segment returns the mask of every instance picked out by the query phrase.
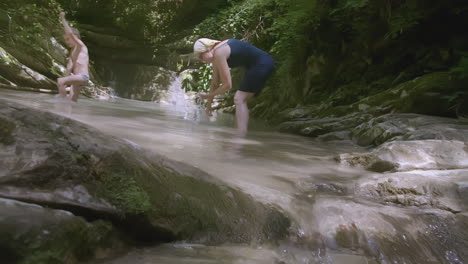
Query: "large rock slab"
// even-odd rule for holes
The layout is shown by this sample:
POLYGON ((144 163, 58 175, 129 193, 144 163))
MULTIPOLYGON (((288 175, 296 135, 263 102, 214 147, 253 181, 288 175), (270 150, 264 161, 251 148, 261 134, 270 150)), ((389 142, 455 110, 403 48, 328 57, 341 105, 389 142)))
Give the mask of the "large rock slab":
POLYGON ((279 239, 286 235, 290 222, 281 212, 271 206, 256 202, 249 196, 214 179, 204 172, 192 167, 143 150, 136 146, 104 134, 81 123, 53 114, 32 109, 2 100, 0 104, 0 197, 65 210, 90 219, 105 219, 117 223, 120 228, 139 239, 155 241, 180 239, 211 244, 225 242, 240 242, 267 241, 279 239))
POLYGON ((0 46, 0 74, 4 80, 10 81, 5 84, 13 84, 21 86, 42 88, 47 89, 56 89, 56 85, 54 81, 47 77, 33 70, 25 65, 21 63, 14 57, 2 48, 0 46))

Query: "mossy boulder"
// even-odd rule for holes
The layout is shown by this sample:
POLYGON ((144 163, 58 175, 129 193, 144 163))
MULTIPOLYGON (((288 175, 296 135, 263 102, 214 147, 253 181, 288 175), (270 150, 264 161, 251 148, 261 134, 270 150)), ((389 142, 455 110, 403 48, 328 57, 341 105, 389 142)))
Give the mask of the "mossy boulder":
POLYGON ((355 103, 349 105, 335 106, 323 104, 319 106, 301 107, 282 112, 280 118, 284 121, 278 126, 280 131, 296 133, 307 136, 320 137, 324 140, 340 140, 352 138, 358 145, 378 145, 390 140, 427 139, 447 139, 466 140, 465 134, 466 126, 464 121, 455 119, 456 113, 453 97, 445 95, 457 93, 459 88, 448 72, 435 72, 400 84, 392 88, 362 99, 355 103))
POLYGON ((16 84, 20 86, 33 87, 48 89, 56 89, 56 85, 55 82, 43 75, 20 63, 17 59, 0 47, 0 75, 11 83, 16 84))
POLYGON ((382 107, 389 112, 412 113, 439 116, 455 116, 452 108, 453 104, 448 95, 455 93, 457 89, 449 72, 435 72, 423 75, 412 80, 403 83, 372 96, 363 99, 353 105, 354 110, 368 110, 363 108, 364 105, 368 105, 368 107, 382 107))

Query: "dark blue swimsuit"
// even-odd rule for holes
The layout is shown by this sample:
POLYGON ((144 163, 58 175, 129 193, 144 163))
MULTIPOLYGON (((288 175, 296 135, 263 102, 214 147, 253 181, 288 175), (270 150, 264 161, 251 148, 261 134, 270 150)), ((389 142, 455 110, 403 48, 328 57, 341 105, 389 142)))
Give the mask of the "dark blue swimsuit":
POLYGON ((246 73, 239 89, 241 91, 253 93, 257 96, 264 87, 267 80, 270 76, 274 69, 274 60, 269 54, 259 49, 248 43, 235 39, 229 39, 226 43, 230 46, 231 52, 227 62, 230 68, 241 67, 246 68, 246 73))

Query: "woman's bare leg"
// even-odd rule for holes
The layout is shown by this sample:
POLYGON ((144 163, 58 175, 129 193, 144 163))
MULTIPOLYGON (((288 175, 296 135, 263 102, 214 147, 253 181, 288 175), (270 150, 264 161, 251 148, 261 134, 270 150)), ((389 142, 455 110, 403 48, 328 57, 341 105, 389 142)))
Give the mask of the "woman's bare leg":
POLYGON ((235 95, 234 100, 236 107, 236 116, 238 132, 240 136, 244 136, 247 134, 249 117, 249 110, 247 104, 247 100, 254 96, 254 93, 245 92, 241 91, 237 91, 235 95))

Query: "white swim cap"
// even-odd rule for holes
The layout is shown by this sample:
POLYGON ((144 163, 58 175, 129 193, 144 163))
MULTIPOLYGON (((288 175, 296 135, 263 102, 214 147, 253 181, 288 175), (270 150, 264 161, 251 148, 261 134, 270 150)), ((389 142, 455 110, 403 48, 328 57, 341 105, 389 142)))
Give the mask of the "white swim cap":
POLYGON ((221 41, 205 38, 201 38, 197 40, 196 40, 194 44, 193 49, 194 55, 199 55, 197 54, 203 53, 210 50, 211 49, 217 44, 221 42, 221 41))

